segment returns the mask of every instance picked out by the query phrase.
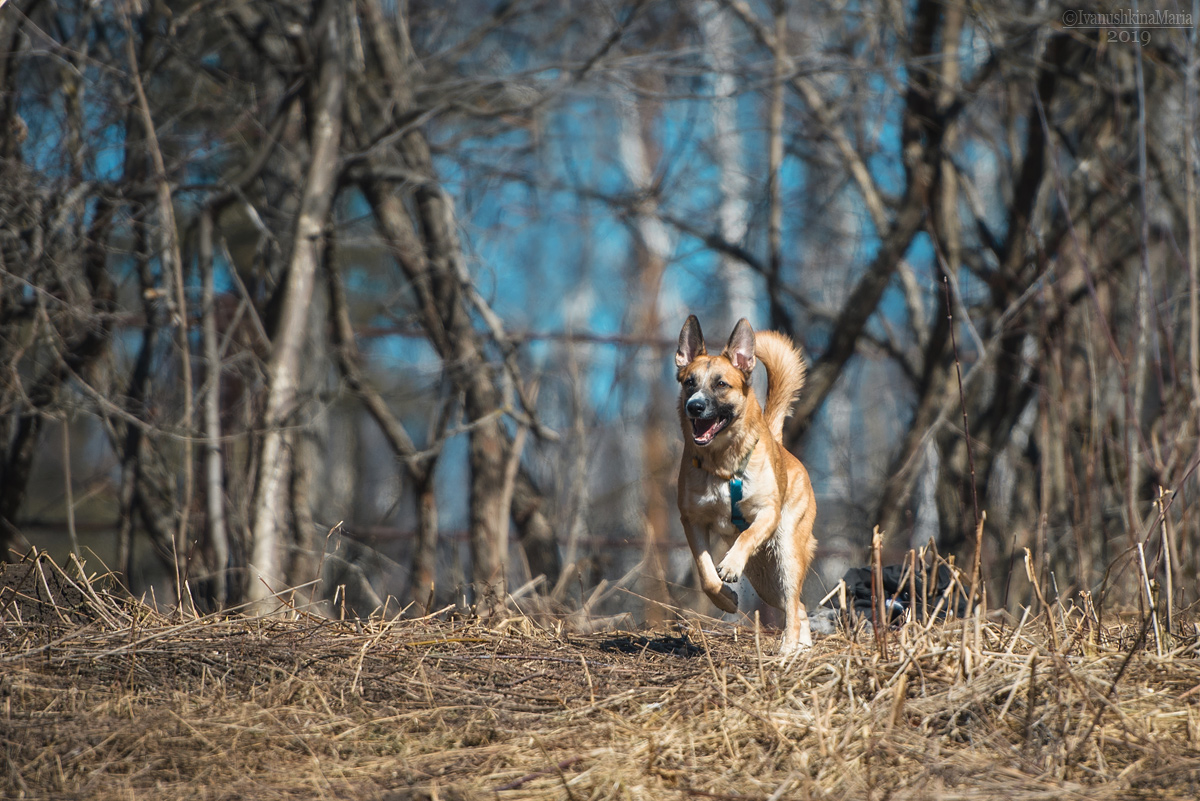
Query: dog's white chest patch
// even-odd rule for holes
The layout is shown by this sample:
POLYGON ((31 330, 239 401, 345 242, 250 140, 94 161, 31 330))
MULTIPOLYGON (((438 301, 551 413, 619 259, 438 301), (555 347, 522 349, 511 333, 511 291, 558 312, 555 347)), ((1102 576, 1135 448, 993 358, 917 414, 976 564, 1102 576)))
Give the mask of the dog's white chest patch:
POLYGON ((724 537, 736 537, 739 533, 732 521, 729 482, 714 478, 704 482, 692 496, 692 516, 712 531, 724 537))

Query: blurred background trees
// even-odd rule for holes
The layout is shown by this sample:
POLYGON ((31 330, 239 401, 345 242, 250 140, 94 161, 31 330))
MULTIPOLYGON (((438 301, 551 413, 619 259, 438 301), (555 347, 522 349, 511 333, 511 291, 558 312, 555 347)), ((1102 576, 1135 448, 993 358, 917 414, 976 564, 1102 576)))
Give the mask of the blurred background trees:
POLYGON ((882 526, 892 558, 926 542, 966 560, 985 510, 983 565, 993 598, 1025 603, 1024 554, 1053 591, 1130 594, 1133 546, 1142 542, 1161 576, 1172 571, 1177 604, 1196 601, 1200 524, 1196 517, 1200 330, 1197 285, 1194 23, 1141 29, 1064 26, 1064 7, 1035 3, 817 4, 787 0, 509 2, 12 0, 0 9, 0 548, 12 560, 34 546, 116 571, 133 592, 206 609, 319 602, 331 611, 472 604, 481 611, 537 595, 590 614, 625 612, 653 621, 664 604, 699 605, 672 498, 679 451, 671 352, 685 314, 695 311, 716 340, 741 316, 793 335, 811 358, 810 380, 785 435, 812 472, 820 505, 815 599, 865 556, 873 525, 882 526))

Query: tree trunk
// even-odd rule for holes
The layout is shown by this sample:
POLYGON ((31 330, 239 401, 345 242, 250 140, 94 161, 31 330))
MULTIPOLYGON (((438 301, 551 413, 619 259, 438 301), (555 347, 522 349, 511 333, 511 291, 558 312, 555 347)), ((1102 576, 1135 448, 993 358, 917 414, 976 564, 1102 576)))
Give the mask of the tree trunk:
POLYGON ((432 470, 413 486, 416 498, 418 520, 417 533, 411 563, 409 598, 424 615, 432 612, 437 573, 438 510, 432 470))
POLYGON ((207 516, 207 535, 212 554, 211 593, 215 608, 222 609, 227 601, 227 570, 229 559, 229 545, 225 519, 224 464, 220 441, 221 433, 220 410, 221 366, 215 312, 215 297, 213 267, 213 217, 210 209, 203 209, 199 220, 198 263, 202 284, 202 314, 203 344, 207 378, 204 396, 205 485, 207 516))
POLYGON ((253 612, 266 613, 278 608, 270 598, 284 588, 285 578, 281 561, 290 481, 291 437, 285 429, 295 410, 299 371, 320 254, 320 243, 336 191, 335 177, 339 168, 338 149, 340 140, 345 78, 340 59, 336 9, 334 3, 325 3, 319 12, 318 31, 321 59, 319 86, 310 129, 311 156, 294 233, 280 313, 280 319, 267 368, 267 397, 262 419, 263 438, 259 458, 259 471, 252 509, 248 598, 253 612))
POLYGON ((562 570, 562 558, 559 552, 557 537, 545 510, 546 499, 523 465, 519 465, 513 487, 511 513, 518 532, 518 540, 523 550, 532 576, 546 576, 545 588, 551 589, 558 583, 562 570))

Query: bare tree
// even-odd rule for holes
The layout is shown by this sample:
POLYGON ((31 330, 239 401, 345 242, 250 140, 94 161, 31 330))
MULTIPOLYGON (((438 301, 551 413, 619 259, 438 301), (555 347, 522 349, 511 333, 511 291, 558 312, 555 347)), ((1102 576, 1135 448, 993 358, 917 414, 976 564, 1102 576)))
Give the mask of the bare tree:
POLYGON ((287 478, 295 445, 285 428, 296 412, 296 395, 304 338, 322 250, 320 241, 329 218, 335 192, 346 85, 335 3, 322 3, 316 10, 313 27, 319 64, 310 122, 310 155, 280 307, 280 320, 267 369, 267 391, 262 426, 263 434, 251 529, 252 545, 249 566, 252 573, 247 597, 263 612, 274 606, 273 596, 287 587, 281 563, 282 533, 286 518, 287 478))
MULTIPOLYGON (((592 2, 262 2, 110 6, 76 0, 20 0, 0 12, 0 422, 0 547, 8 558, 69 529, 107 554, 133 591, 156 589, 158 600, 272 611, 287 588, 310 585, 317 601, 338 591, 316 574, 330 548, 359 580, 365 605, 402 593, 419 607, 469 599, 485 614, 506 604, 510 580, 546 576, 542 589, 567 598, 566 582, 619 580, 637 563, 656 602, 679 602, 686 552, 669 506, 674 429, 668 362, 679 309, 719 318, 756 312, 803 344, 813 366, 786 438, 810 466, 823 509, 817 532, 828 565, 860 561, 872 525, 880 523, 896 553, 936 529, 939 548, 966 556, 986 510, 984 554, 994 596, 1029 547, 1038 569, 1060 587, 1115 596, 1135 543, 1180 577, 1197 565, 1197 336, 1194 42, 1157 29, 1137 50, 1061 24, 1051 9, 1010 2, 986 7, 883 3, 845 9, 760 0, 592 2), (69 416, 68 448, 43 447, 69 416), (560 539, 571 557, 595 569, 563 573, 560 539)), ((611 612, 630 600, 600 593, 611 612)))

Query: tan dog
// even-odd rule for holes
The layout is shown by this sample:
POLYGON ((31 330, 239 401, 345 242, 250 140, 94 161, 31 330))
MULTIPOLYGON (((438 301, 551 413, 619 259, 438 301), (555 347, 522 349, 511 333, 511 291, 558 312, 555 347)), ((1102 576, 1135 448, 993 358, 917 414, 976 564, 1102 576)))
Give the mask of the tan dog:
POLYGON ((697 317, 689 316, 680 334, 676 362, 681 389, 679 412, 685 443, 678 485, 678 504, 684 529, 706 594, 722 611, 737 612, 737 595, 722 582, 735 583, 744 573, 764 602, 785 611, 786 621, 780 652, 790 653, 812 645, 809 623, 800 592, 816 546, 812 531, 817 507, 808 474, 802 463, 782 446, 782 426, 804 381, 805 368, 799 351, 789 338, 772 331, 755 333, 745 318, 737 323, 722 354, 708 356, 697 317), (750 378, 757 360, 765 366, 768 380, 765 410, 759 405, 750 378), (721 564, 715 566, 708 548, 714 533, 730 544, 721 564))

